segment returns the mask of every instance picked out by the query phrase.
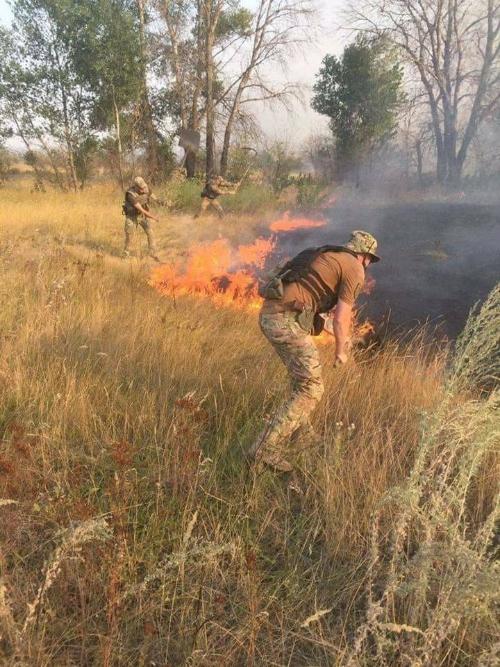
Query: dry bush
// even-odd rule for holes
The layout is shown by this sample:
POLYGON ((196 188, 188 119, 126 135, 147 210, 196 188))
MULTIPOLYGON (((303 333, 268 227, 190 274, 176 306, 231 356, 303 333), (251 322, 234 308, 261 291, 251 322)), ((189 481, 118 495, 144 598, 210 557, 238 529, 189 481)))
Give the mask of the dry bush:
POLYGON ((383 665, 490 664, 498 653, 497 639, 500 629, 496 612, 500 597, 497 531, 500 515, 500 495, 498 485, 498 455, 500 440, 500 396, 498 388, 500 289, 497 285, 478 312, 472 313, 457 346, 450 373, 443 389, 443 402, 425 420, 414 462, 407 481, 388 490, 376 515, 373 527, 372 551, 367 592, 366 621, 360 626, 346 665, 371 664, 383 665), (381 519, 388 510, 393 514, 390 538, 380 529, 381 519), (479 398, 473 393, 488 386, 490 394, 479 398), (470 391, 468 399, 458 400, 458 391, 470 391))

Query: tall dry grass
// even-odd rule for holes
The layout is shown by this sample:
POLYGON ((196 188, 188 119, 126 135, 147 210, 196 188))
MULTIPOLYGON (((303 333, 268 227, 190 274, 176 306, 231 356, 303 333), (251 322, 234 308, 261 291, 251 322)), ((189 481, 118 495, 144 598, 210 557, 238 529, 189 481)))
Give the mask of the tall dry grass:
MULTIPOLYGON (((147 286, 147 264, 114 262, 89 248, 95 243, 120 244, 103 205, 100 231, 93 231, 81 213, 89 204, 77 194, 74 201, 52 197, 50 205, 29 207, 23 197, 5 206, 11 221, 1 240, 0 383, 0 654, 5 664, 62 665, 288 665, 405 664, 408 655, 424 664, 471 665, 493 653, 493 620, 487 613, 467 617, 471 601, 490 581, 489 525, 494 494, 489 402, 444 377, 446 354, 426 347, 423 337, 358 354, 355 363, 335 371, 328 362, 333 352, 325 345, 326 398, 314 418, 325 438, 322 447, 303 453, 298 487, 269 473, 256 477, 244 466, 243 453, 258 430, 261 417, 273 410, 286 389, 284 372, 258 331, 255 315, 220 309, 197 299, 166 300, 147 286), (447 607, 463 577, 467 604, 447 607), (452 607, 458 624, 442 623, 452 607), (468 540, 483 546, 469 558, 468 540)), ((185 220, 170 219, 169 230, 182 243, 185 220)), ((490 610, 490 596, 480 603, 490 610)), ((206 226, 199 234, 218 232, 206 226)))

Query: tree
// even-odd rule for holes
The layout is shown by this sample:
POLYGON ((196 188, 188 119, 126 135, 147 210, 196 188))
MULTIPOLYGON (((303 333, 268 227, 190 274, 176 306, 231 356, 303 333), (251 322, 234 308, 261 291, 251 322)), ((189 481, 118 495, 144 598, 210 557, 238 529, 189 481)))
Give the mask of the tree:
MULTIPOLYGON (((259 0, 254 14, 233 0, 156 0, 157 11, 165 25, 164 35, 158 34, 157 49, 161 56, 161 65, 154 70, 160 76, 168 72, 170 76, 165 85, 165 103, 178 119, 180 128, 199 130, 205 118, 207 170, 215 170, 215 136, 217 131, 223 130, 220 164, 221 174, 227 171, 231 141, 236 127, 248 131, 253 125, 252 113, 242 111, 253 102, 278 100, 284 102, 298 90, 290 83, 275 85, 264 76, 264 67, 272 64, 285 68, 285 55, 305 38, 305 32, 311 12, 309 0, 259 0)), ((188 175, 194 175, 194 154, 188 153, 186 160, 188 175)))
POLYGON ((143 75, 140 46, 140 33, 135 0, 80 0, 72 5, 86 20, 73 39, 73 63, 83 80, 86 80, 94 95, 91 118, 93 126, 98 132, 112 130, 114 137, 114 150, 120 185, 124 188, 124 170, 123 157, 124 149, 123 124, 125 112, 134 106, 142 90, 142 79, 143 75))
MULTIPOLYGON (((215 133, 218 111, 217 107, 222 103, 223 91, 221 59, 231 49, 236 53, 239 43, 247 39, 250 33, 252 14, 232 0, 156 0, 157 10, 165 26, 165 30, 157 36, 157 51, 159 55, 155 71, 157 75, 166 78, 163 98, 170 113, 178 120, 180 128, 199 131, 204 117, 206 136, 206 168, 209 172, 215 169, 215 133)), ((186 166, 189 177, 194 176, 196 160, 195 154, 189 151, 186 157, 186 166)))
POLYGON ((426 95, 431 117, 437 156, 436 170, 438 182, 457 185, 460 181, 469 149, 482 123, 500 103, 500 6, 497 0, 383 0, 364 0, 361 7, 352 10, 353 20, 360 29, 371 35, 387 35, 405 57, 410 66, 417 72, 426 95))
POLYGON ((147 161, 148 177, 153 181, 158 177, 160 170, 158 139, 158 135, 154 124, 153 113, 149 92, 149 88, 147 79, 148 57, 146 25, 147 20, 146 11, 147 0, 136 0, 137 9, 139 18, 139 38, 140 56, 139 60, 141 77, 140 78, 141 83, 138 98, 138 109, 140 122, 147 141, 147 161))
MULTIPOLYGON (((203 50, 201 24, 201 0, 156 0, 155 5, 164 28, 156 35, 155 52, 155 74, 163 83, 161 98, 163 102, 163 107, 170 117, 178 123, 180 129, 199 131, 202 115, 200 100, 203 87, 202 72, 203 50)), ((192 178, 195 174, 196 166, 196 153, 189 150, 184 161, 188 177, 192 178)))
POLYGON ((331 130, 336 140, 336 153, 337 167, 340 174, 354 175, 359 185, 360 167, 363 161, 367 160, 376 148, 381 146, 393 136, 397 125, 397 114, 403 98, 401 90, 402 72, 385 40, 381 39, 370 41, 362 38, 345 48, 341 60, 331 54, 325 57, 315 82, 312 106, 316 111, 329 117, 331 130))
POLYGON ((314 170, 316 177, 324 182, 333 180, 335 176, 335 145, 332 137, 328 135, 312 135, 304 142, 303 153, 303 157, 304 161, 310 164, 314 170))
POLYGON ((75 190, 81 185, 78 176, 75 157, 91 134, 90 118, 91 106, 91 93, 86 82, 75 69, 72 57, 73 26, 68 19, 74 4, 69 0, 16 0, 13 4, 14 26, 9 42, 9 53, 3 64, 0 83, 3 94, 3 107, 14 131, 24 143, 28 152, 33 153, 33 147, 43 150, 51 165, 55 180, 62 189, 69 187, 75 190), (61 175, 56 158, 56 150, 63 150, 66 162, 65 178, 61 175))
POLYGON ((247 39, 250 35, 251 15, 247 10, 240 8, 238 4, 227 0, 202 0, 201 5, 202 16, 201 25, 204 42, 204 55, 203 66, 205 74, 205 111, 206 125, 205 129, 206 137, 206 171, 207 175, 215 172, 215 148, 216 106, 223 100, 224 95, 217 96, 216 86, 219 82, 220 67, 216 57, 226 54, 228 47, 234 47, 235 42, 247 39), (218 53, 214 53, 217 48, 218 53))
POLYGON ((228 109, 221 155, 220 172, 225 175, 228 165, 230 144, 234 126, 241 112, 241 105, 265 101, 279 101, 283 103, 296 92, 296 87, 288 83, 276 86, 265 80, 262 72, 263 66, 284 65, 284 55, 305 39, 305 29, 312 11, 308 0, 259 0, 250 30, 251 46, 239 74, 230 81, 220 100, 227 102, 228 109))
POLYGON ((204 46, 203 52, 204 56, 205 85, 206 109, 206 172, 207 176, 214 172, 215 162, 215 109, 214 86, 215 73, 214 52, 217 28, 225 4, 224 0, 202 0, 201 7, 201 24, 203 32, 204 46))

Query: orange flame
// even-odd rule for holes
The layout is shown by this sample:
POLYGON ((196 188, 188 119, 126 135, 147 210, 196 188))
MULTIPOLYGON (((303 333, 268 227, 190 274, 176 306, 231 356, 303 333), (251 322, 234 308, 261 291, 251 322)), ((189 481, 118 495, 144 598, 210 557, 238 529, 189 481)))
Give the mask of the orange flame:
POLYGON ((375 328, 373 324, 369 320, 365 320, 363 323, 356 325, 355 330, 355 334, 357 338, 364 339, 375 333, 375 328))
POLYGON ((257 280, 254 269, 263 267, 267 256, 274 249, 275 243, 274 239, 259 238, 253 244, 240 246, 237 250, 233 250, 225 238, 206 244, 197 244, 190 248, 186 264, 183 270, 180 263, 154 268, 149 283, 161 293, 171 296, 195 294, 208 297, 218 305, 227 305, 242 309, 252 309, 259 306, 261 300, 257 292, 257 280), (245 266, 245 268, 231 268, 245 266))
POLYGON ((314 228, 326 226, 326 219, 290 218, 288 212, 286 212, 281 219, 275 221, 270 224, 269 229, 274 232, 286 232, 304 228, 314 228))
POLYGON ((266 259, 274 249, 276 244, 275 240, 273 239, 258 238, 253 244, 239 246, 238 251, 239 257, 243 264, 252 265, 258 268, 263 268, 265 264, 266 259))
MULTIPOLYGON (((233 307, 242 310, 253 310, 259 307, 262 301, 257 289, 258 285, 257 271, 264 268, 267 259, 276 247, 276 237, 264 238, 257 238, 254 243, 233 248, 227 239, 221 239, 208 243, 195 244, 188 251, 184 266, 179 262, 168 265, 163 265, 153 269, 149 283, 161 293, 172 297, 186 295, 196 295, 208 298, 218 306, 233 307)), ((301 227, 318 227, 327 223, 321 220, 291 219, 286 216, 271 225, 273 231, 297 229, 301 227)), ((371 322, 366 321, 361 324, 354 325, 356 339, 364 339, 375 331, 371 322)), ((328 344, 334 342, 333 332, 326 331, 315 339, 321 344, 328 344)), ((375 284, 374 279, 368 278, 364 288, 367 293, 371 292, 375 284)))

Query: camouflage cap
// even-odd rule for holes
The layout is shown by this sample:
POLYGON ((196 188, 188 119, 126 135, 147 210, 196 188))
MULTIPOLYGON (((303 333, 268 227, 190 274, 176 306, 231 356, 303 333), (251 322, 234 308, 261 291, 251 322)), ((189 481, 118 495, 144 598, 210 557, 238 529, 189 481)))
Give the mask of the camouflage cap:
POLYGON ((351 234, 349 241, 343 246, 355 253, 370 255, 371 261, 376 262, 380 261, 381 258, 376 254, 377 246, 377 240, 368 232, 360 230, 354 230, 351 234))
POLYGON ((135 186, 142 190, 148 190, 148 186, 146 182, 142 177, 138 176, 136 177, 135 177, 133 182, 135 186))

